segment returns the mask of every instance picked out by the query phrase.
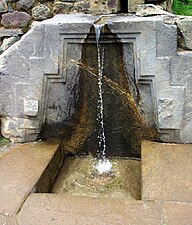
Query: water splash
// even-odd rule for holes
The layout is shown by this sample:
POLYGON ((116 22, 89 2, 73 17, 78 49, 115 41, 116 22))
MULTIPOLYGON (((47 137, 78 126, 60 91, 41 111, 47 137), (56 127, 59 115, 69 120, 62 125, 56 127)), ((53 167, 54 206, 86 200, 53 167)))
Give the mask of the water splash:
POLYGON ((107 173, 111 172, 112 168, 112 163, 106 158, 102 158, 104 159, 100 159, 97 164, 96 167, 96 169, 99 175, 103 174, 107 174, 107 173))
POLYGON ((99 146, 97 152, 99 158, 99 162, 97 163, 96 168, 99 174, 107 173, 111 170, 112 166, 112 165, 108 159, 106 157, 106 139, 104 127, 104 112, 103 95, 104 91, 103 90, 103 81, 102 83, 103 78, 104 58, 104 45, 101 46, 99 42, 102 28, 103 28, 104 24, 94 24, 95 31, 96 37, 97 50, 98 66, 98 86, 99 92, 98 105, 98 109, 97 120, 99 125, 98 136, 98 142, 99 146))

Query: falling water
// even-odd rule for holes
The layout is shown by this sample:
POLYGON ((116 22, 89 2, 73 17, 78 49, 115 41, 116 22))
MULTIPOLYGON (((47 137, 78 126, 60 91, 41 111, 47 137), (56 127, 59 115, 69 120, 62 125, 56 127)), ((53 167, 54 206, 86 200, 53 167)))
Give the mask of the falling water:
POLYGON ((96 41, 97 45, 97 49, 98 67, 98 87, 99 91, 98 106, 98 110, 97 119, 99 124, 98 139, 99 143, 98 156, 101 158, 105 157, 106 147, 106 140, 105 135, 104 124, 103 99, 103 89, 102 85, 103 73, 104 55, 104 46, 101 47, 99 43, 100 35, 103 25, 95 25, 96 41))
POLYGON ((111 170, 112 166, 112 165, 106 157, 106 141, 104 125, 104 113, 103 94, 103 85, 102 81, 103 77, 104 59, 104 46, 101 47, 99 43, 100 36, 102 28, 105 25, 101 24, 95 24, 94 26, 95 30, 97 47, 98 68, 98 87, 99 91, 98 108, 97 120, 99 125, 98 136, 98 152, 99 161, 96 167, 97 170, 99 174, 107 173, 111 170))

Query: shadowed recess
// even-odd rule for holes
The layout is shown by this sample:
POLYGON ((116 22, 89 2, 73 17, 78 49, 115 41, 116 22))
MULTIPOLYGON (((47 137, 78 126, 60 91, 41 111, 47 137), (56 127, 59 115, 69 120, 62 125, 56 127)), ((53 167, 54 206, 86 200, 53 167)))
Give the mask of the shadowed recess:
MULTIPOLYGON (((116 34, 111 33, 106 25, 100 38, 100 44, 104 49, 103 89, 104 120, 104 124, 106 139, 106 156, 114 157, 112 156, 120 157, 124 156, 135 157, 140 157, 140 144, 143 139, 151 139, 154 135, 153 130, 148 128, 142 117, 141 113, 139 112, 136 104, 136 100, 133 99, 129 90, 130 83, 129 82, 129 71, 125 69, 123 53, 123 45, 118 38, 116 34)), ((64 142, 64 147, 67 152, 74 152, 81 151, 88 154, 90 153, 95 156, 99 150, 98 141, 98 122, 96 121, 98 110, 97 104, 98 100, 98 87, 97 83, 98 72, 97 49, 96 45, 94 28, 92 27, 83 45, 82 57, 82 61, 77 63, 79 67, 79 96, 75 112, 72 119, 74 127, 68 127, 68 131, 66 130, 66 134, 64 142)), ((128 43, 126 47, 129 48, 129 53, 132 54, 130 58, 132 67, 134 67, 134 60, 132 43, 128 43)), ((134 68, 131 68, 130 73, 134 73, 134 68)), ((140 97, 138 92, 136 98, 140 97)))

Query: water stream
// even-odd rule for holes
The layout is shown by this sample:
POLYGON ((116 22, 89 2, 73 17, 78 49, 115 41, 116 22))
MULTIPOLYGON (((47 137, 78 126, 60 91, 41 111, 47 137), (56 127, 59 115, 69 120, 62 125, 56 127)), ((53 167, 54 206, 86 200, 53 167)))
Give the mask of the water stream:
POLYGON ((99 174, 107 173, 111 171, 112 165, 108 159, 106 157, 106 139, 104 125, 104 112, 103 93, 104 93, 103 86, 103 79, 104 59, 105 53, 104 49, 104 45, 100 45, 100 37, 102 29, 104 25, 105 24, 94 24, 95 31, 96 37, 97 50, 98 66, 98 90, 99 94, 98 103, 98 110, 97 119, 99 127, 98 132, 98 148, 97 152, 99 160, 97 166, 96 164, 96 168, 99 174))

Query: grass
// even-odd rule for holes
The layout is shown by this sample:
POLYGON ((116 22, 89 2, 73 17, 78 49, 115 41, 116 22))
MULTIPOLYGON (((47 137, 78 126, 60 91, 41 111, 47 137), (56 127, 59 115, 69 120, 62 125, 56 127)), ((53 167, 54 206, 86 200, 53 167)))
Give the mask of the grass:
POLYGON ((10 140, 5 138, 1 136, 0 137, 0 146, 3 145, 5 145, 9 143, 10 141, 10 140))
POLYGON ((174 13, 178 15, 192 16, 192 0, 173 0, 173 3, 172 8, 174 13))

